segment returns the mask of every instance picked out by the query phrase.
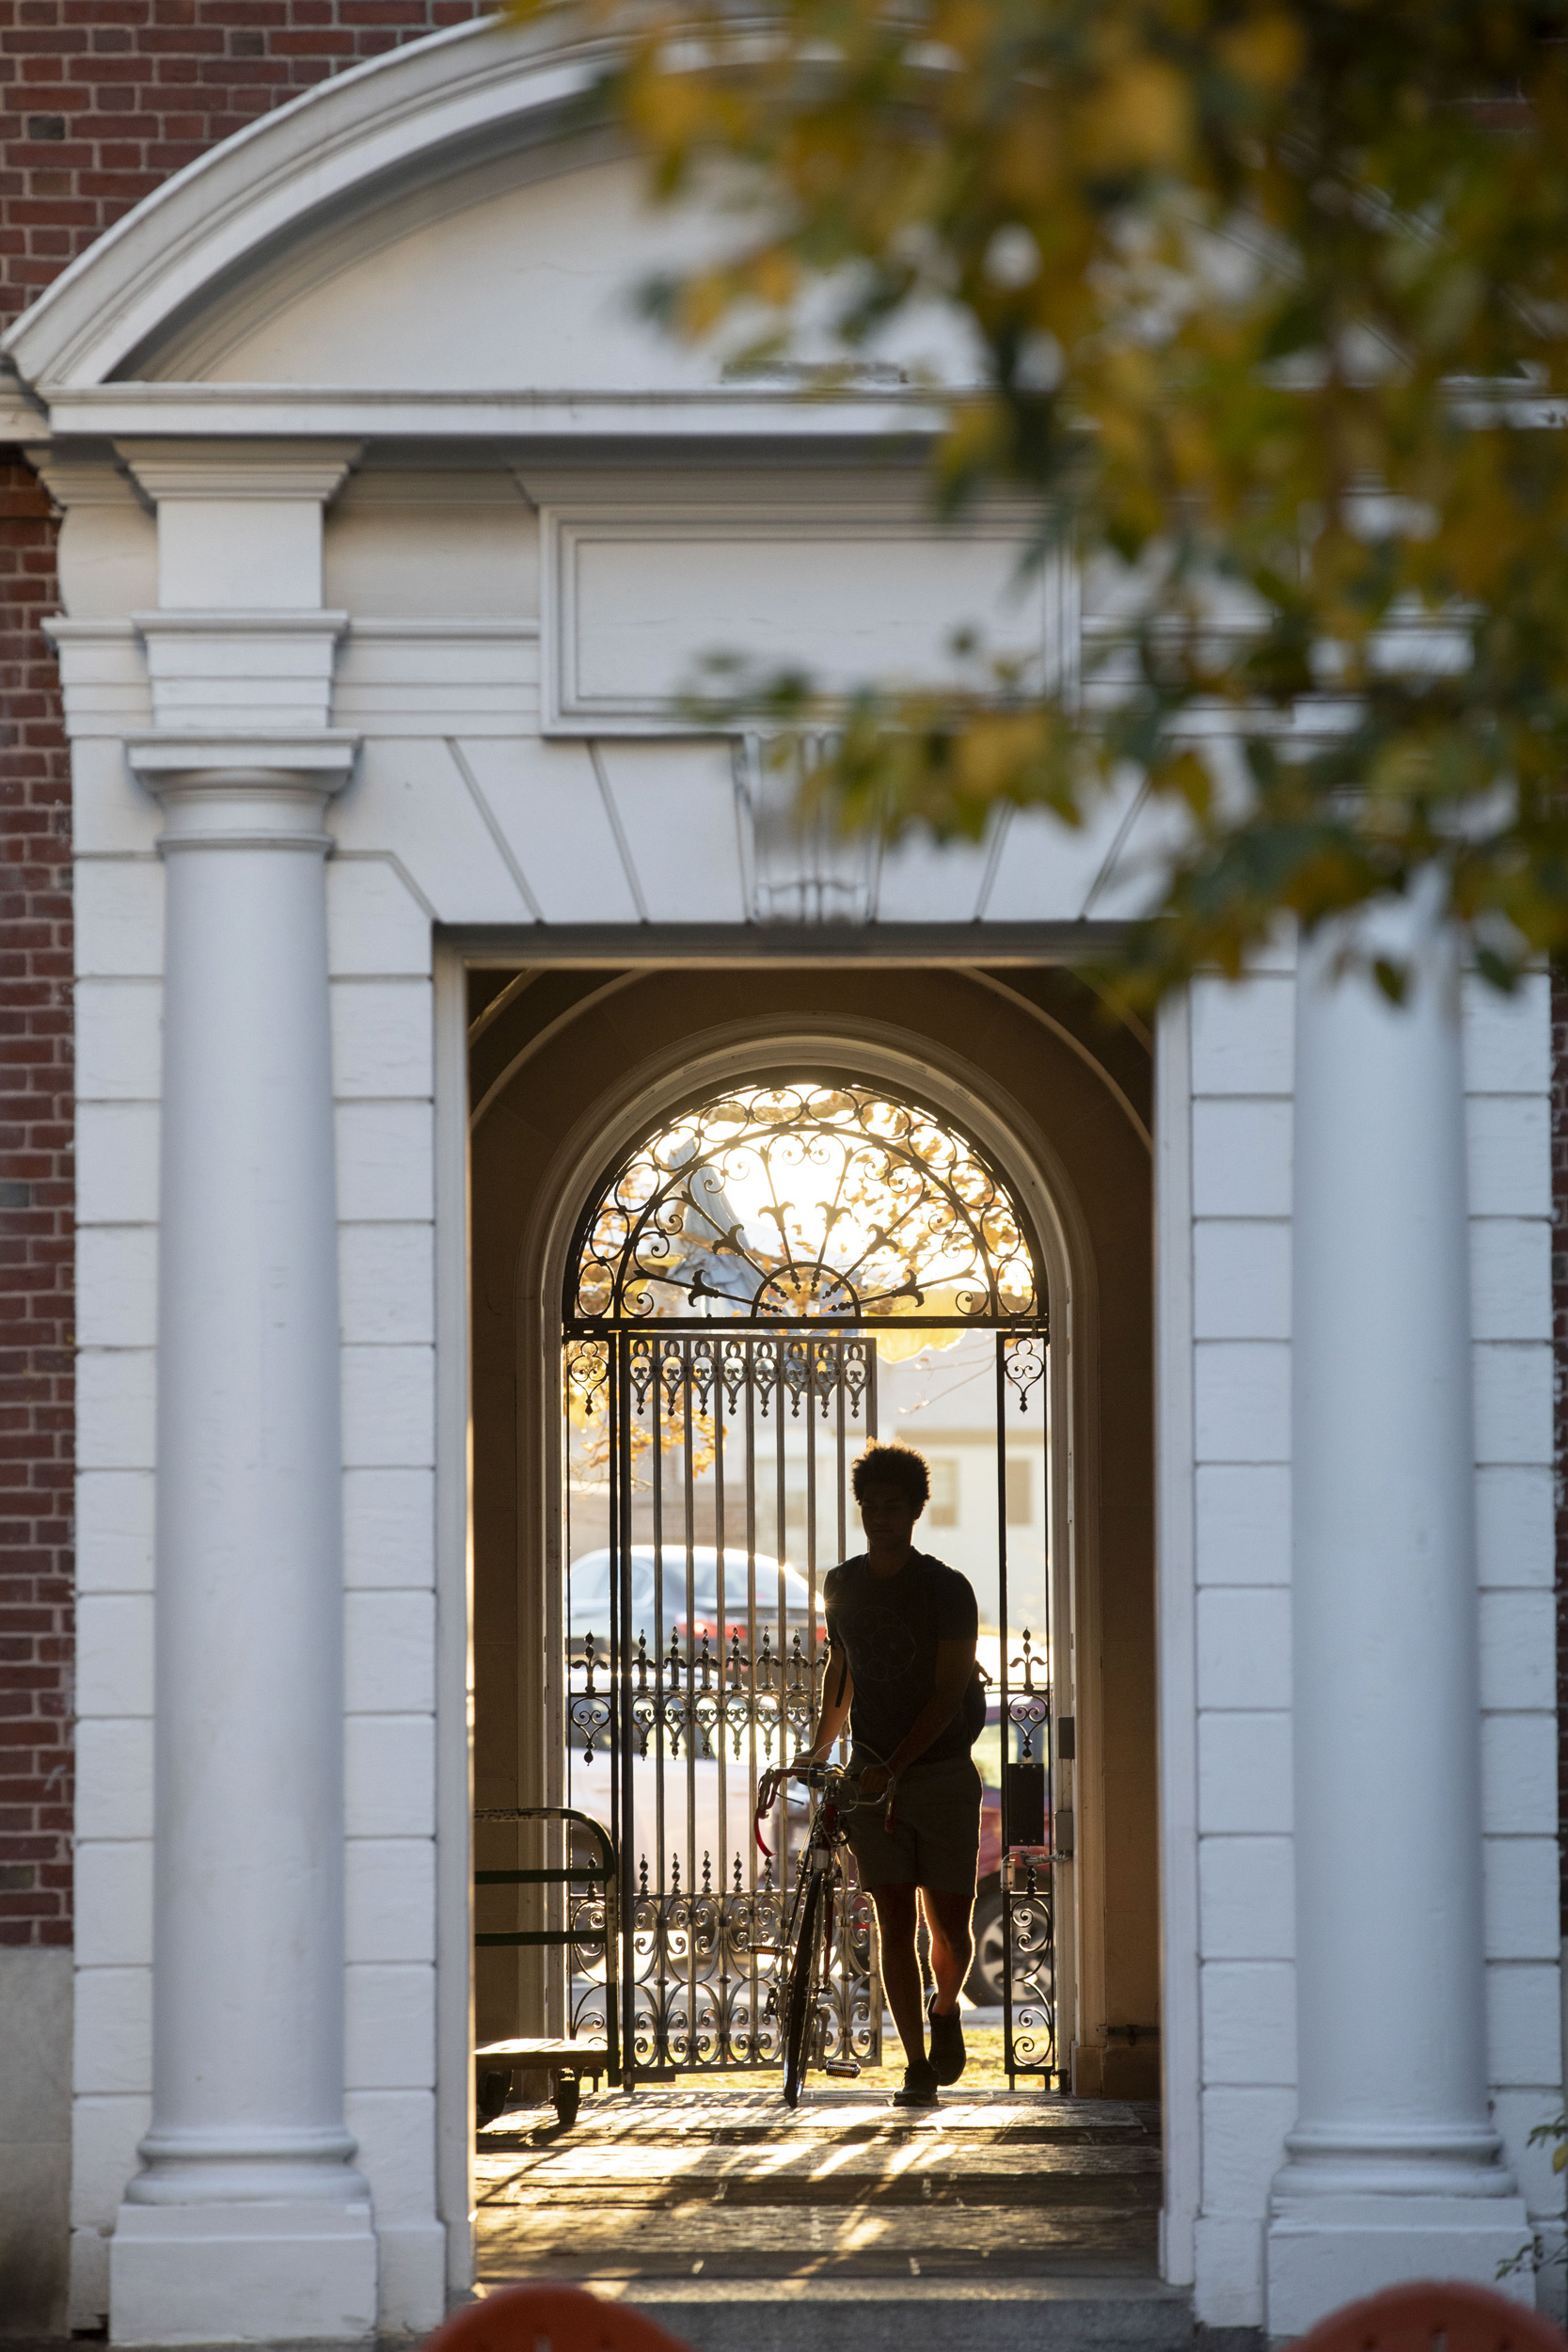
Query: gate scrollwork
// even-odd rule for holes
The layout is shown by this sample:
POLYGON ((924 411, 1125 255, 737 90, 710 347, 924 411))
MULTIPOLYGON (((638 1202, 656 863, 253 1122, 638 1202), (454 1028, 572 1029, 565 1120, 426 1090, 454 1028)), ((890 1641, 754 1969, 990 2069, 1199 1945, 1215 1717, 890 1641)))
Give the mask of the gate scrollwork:
MULTIPOLYGON (((1011 1194, 978 1146, 941 1114, 865 1083, 750 1085, 686 1110, 644 1138, 606 1180, 578 1228, 566 1310, 568 1322, 633 1325, 683 1316, 763 1323, 858 1322, 893 1316, 982 1325, 1043 1324, 1044 1303, 1035 1252, 1011 1194)), ((725 1359, 709 1357, 708 1379, 723 1375, 725 1359)), ((788 1382, 796 1411, 806 1391, 788 1382)))

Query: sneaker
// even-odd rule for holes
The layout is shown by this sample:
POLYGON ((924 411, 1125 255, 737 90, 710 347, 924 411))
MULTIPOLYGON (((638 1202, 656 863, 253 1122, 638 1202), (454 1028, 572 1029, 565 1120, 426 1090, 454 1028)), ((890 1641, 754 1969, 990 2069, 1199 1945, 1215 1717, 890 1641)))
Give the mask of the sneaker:
POLYGON ((934 2009, 935 1994, 933 1990, 927 2004, 930 2046, 929 2068, 939 2085, 949 2086, 957 2082, 964 2072, 967 2057, 959 2013, 957 2007, 947 2015, 938 2015, 934 2009))
POLYGON ((898 2106, 925 2106, 938 2104, 939 2092, 938 2078, 931 2067, 925 2059, 907 2065, 903 2088, 893 2094, 892 2104, 898 2106))

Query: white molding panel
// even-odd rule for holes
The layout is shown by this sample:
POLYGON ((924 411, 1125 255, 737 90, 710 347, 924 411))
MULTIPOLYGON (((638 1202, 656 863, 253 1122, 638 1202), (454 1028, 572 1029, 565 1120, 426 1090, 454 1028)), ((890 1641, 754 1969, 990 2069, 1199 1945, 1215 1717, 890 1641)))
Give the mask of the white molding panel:
POLYGON ((681 699, 701 686, 705 657, 733 654, 762 671, 804 669, 830 692, 868 675, 912 684, 957 674, 949 639, 964 624, 983 629, 988 651, 1023 659, 1055 675, 1068 658, 1066 584, 1054 564, 1020 585, 1030 524, 1012 512, 945 530, 919 510, 899 512, 885 500, 859 501, 842 492, 763 506, 738 492, 730 512, 718 503, 607 503, 603 490, 591 501, 542 505, 541 726, 545 735, 691 735, 701 732, 681 699))

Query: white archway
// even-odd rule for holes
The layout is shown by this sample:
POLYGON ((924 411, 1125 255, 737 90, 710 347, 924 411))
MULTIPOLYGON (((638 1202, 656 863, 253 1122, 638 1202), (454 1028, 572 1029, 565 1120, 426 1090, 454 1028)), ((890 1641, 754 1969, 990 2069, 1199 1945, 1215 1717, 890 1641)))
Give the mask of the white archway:
MULTIPOLYGON (((1098 1802, 1083 1793, 1098 1785, 1101 1731, 1093 1661, 1100 1647, 1099 1536, 1095 1510, 1084 1502, 1098 1487, 1100 1372, 1098 1284, 1093 1246, 1072 1178, 1052 1141, 1022 1104, 993 1086, 980 1087, 960 1057, 917 1033, 862 1019, 806 1025, 784 1019, 722 1024, 647 1055, 577 1123, 554 1154, 540 1191, 550 1211, 531 1231, 517 1267, 520 1407, 534 1447, 521 1483, 529 1506, 519 1535, 546 1660, 562 1655, 561 1531, 563 1463, 558 1440, 561 1305, 578 1220, 602 1174, 681 1101, 808 1067, 847 1072, 928 1104, 973 1137, 1024 1208, 1040 1251, 1053 1332, 1048 1370, 1053 1459, 1049 1521, 1053 1613, 1065 1669, 1059 1712, 1077 1712, 1079 1822, 1073 1868, 1057 1896, 1058 2032, 1065 2050, 1100 1997, 1104 1967, 1103 1829, 1098 1802)), ((547 1748, 537 1756, 540 1796, 559 1797, 545 1776, 557 1769, 547 1748)))

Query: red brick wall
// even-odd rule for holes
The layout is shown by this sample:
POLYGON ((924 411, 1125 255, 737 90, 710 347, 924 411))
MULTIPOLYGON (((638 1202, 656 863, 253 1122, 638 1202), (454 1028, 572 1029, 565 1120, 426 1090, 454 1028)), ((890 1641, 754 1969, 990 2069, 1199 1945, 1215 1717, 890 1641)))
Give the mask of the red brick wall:
POLYGON ((319 80, 403 41, 478 15, 475 0, 0 0, 0 63, 6 93, 0 104, 0 316, 11 316, 113 221, 176 170, 257 117, 319 80))
POLYGON ((0 462, 0 1943, 71 1942, 72 1324, 73 1181, 70 784, 52 660, 38 622, 55 608, 54 524, 49 502, 28 469, 0 462))
MULTIPOLYGON (((72 1105, 69 775, 54 663, 39 622, 57 607, 51 506, 17 453, 0 448, 0 1944, 71 1941, 72 1105)), ((482 12, 475 0, 0 0, 0 323, 8 321, 117 218, 176 169, 306 87, 379 52, 482 12)))

